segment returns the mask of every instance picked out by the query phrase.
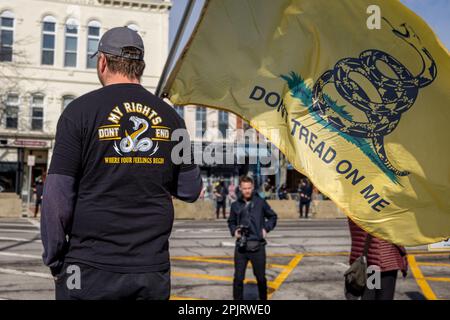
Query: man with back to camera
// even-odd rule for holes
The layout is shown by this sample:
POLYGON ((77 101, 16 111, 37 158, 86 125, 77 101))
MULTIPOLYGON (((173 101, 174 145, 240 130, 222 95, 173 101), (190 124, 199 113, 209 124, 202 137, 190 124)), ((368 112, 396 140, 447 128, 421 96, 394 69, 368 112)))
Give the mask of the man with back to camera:
POLYGON ((257 195, 254 191, 254 181, 249 177, 241 177, 239 184, 239 191, 238 200, 232 204, 228 224, 231 235, 236 238, 236 243, 234 260, 235 270, 233 285, 233 298, 236 300, 243 300, 243 284, 248 261, 251 261, 254 274, 257 280, 259 296, 259 300, 267 300, 267 282, 265 274, 266 263, 265 236, 276 227, 277 216, 266 201, 257 195))
POLYGON ((198 199, 202 186, 199 168, 193 164, 175 165, 171 158, 171 152, 176 142, 171 140, 171 133, 178 128, 185 129, 184 121, 171 107, 145 89, 139 82, 145 68, 143 42, 138 33, 125 27, 118 27, 107 31, 100 40, 98 51, 97 72, 102 88, 83 95, 69 104, 60 117, 57 125, 56 142, 47 178, 44 187, 41 226, 41 233, 44 250, 43 259, 55 278, 55 299, 168 299, 170 295, 170 269, 168 240, 173 224, 173 212, 172 195, 189 203, 198 199), (69 283, 76 270, 80 271, 79 283, 69 283))

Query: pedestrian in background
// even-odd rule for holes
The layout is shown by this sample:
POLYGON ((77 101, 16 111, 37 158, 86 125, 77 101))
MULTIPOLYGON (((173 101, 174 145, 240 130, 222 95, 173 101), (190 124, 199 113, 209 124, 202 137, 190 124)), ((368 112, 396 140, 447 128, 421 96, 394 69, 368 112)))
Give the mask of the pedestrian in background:
POLYGON ((34 191, 36 195, 35 204, 34 218, 36 218, 38 214, 39 210, 39 206, 40 207, 42 202, 43 186, 45 179, 45 173, 40 177, 38 177, 35 183, 34 191))
POLYGON ((265 182, 263 186, 265 195, 265 199, 272 199, 272 187, 270 178, 268 178, 265 182))
POLYGON ((288 200, 288 193, 287 188, 285 184, 282 184, 278 191, 278 196, 280 200, 288 200))
POLYGON ((215 187, 214 194, 216 202, 216 215, 217 219, 219 219, 220 213, 220 209, 222 209, 223 217, 225 220, 226 218, 226 201, 228 192, 224 182, 223 180, 220 180, 218 185, 215 187))
POLYGON ((303 218, 303 216, 307 219, 308 217, 310 205, 312 197, 312 186, 308 179, 302 179, 298 190, 299 194, 299 204, 300 218, 303 218))
POLYGON ((367 266, 378 266, 380 273, 380 287, 372 289, 366 287, 363 292, 361 300, 393 300, 394 298, 398 271, 401 271, 403 276, 406 277, 408 268, 407 255, 405 248, 388 242, 373 236, 368 237, 368 233, 355 224, 352 220, 348 219, 352 242, 350 258, 349 261, 350 265, 359 257, 363 255, 364 248, 367 244, 367 266))

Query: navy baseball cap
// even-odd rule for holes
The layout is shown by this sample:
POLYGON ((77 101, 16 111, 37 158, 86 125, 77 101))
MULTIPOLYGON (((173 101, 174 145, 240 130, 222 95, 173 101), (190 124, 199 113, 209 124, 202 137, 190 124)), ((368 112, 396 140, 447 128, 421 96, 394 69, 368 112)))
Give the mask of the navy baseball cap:
POLYGON ((101 38, 99 43, 98 50, 89 58, 93 58, 100 52, 107 53, 113 55, 129 59, 136 60, 143 60, 144 56, 144 46, 143 41, 140 35, 136 31, 131 29, 127 27, 116 27, 107 31, 101 38), (141 50, 141 54, 137 55, 132 55, 125 53, 123 49, 127 47, 133 47, 141 50))

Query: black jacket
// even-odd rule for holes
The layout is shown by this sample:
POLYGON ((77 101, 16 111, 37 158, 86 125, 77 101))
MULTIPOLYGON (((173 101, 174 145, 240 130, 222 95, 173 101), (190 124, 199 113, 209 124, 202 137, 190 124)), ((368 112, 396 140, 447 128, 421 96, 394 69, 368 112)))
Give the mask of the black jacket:
POLYGON ((249 230, 248 240, 263 241, 262 229, 264 228, 268 233, 275 228, 277 220, 277 215, 271 208, 267 202, 256 194, 253 194, 247 210, 245 209, 246 203, 240 194, 238 200, 232 203, 230 214, 228 221, 228 225, 231 235, 234 236, 236 229, 242 224, 248 224, 249 230))
POLYGON ((307 184, 304 186, 300 186, 298 191, 300 195, 300 202, 305 203, 307 203, 311 201, 312 193, 312 188, 311 184, 307 184), (303 194, 303 198, 302 196, 303 194))

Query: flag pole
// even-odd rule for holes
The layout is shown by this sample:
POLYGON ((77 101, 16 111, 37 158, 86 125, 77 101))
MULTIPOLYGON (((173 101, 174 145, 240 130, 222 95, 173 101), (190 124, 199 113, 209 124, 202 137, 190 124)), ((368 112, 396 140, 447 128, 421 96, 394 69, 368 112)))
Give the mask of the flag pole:
POLYGON ((191 15, 194 5, 194 0, 189 0, 184 12, 174 40, 169 53, 168 57, 166 61, 160 78, 156 89, 155 94, 159 97, 161 97, 163 85, 165 84, 169 70, 176 53, 177 53, 181 40, 187 25, 188 20, 191 15))

